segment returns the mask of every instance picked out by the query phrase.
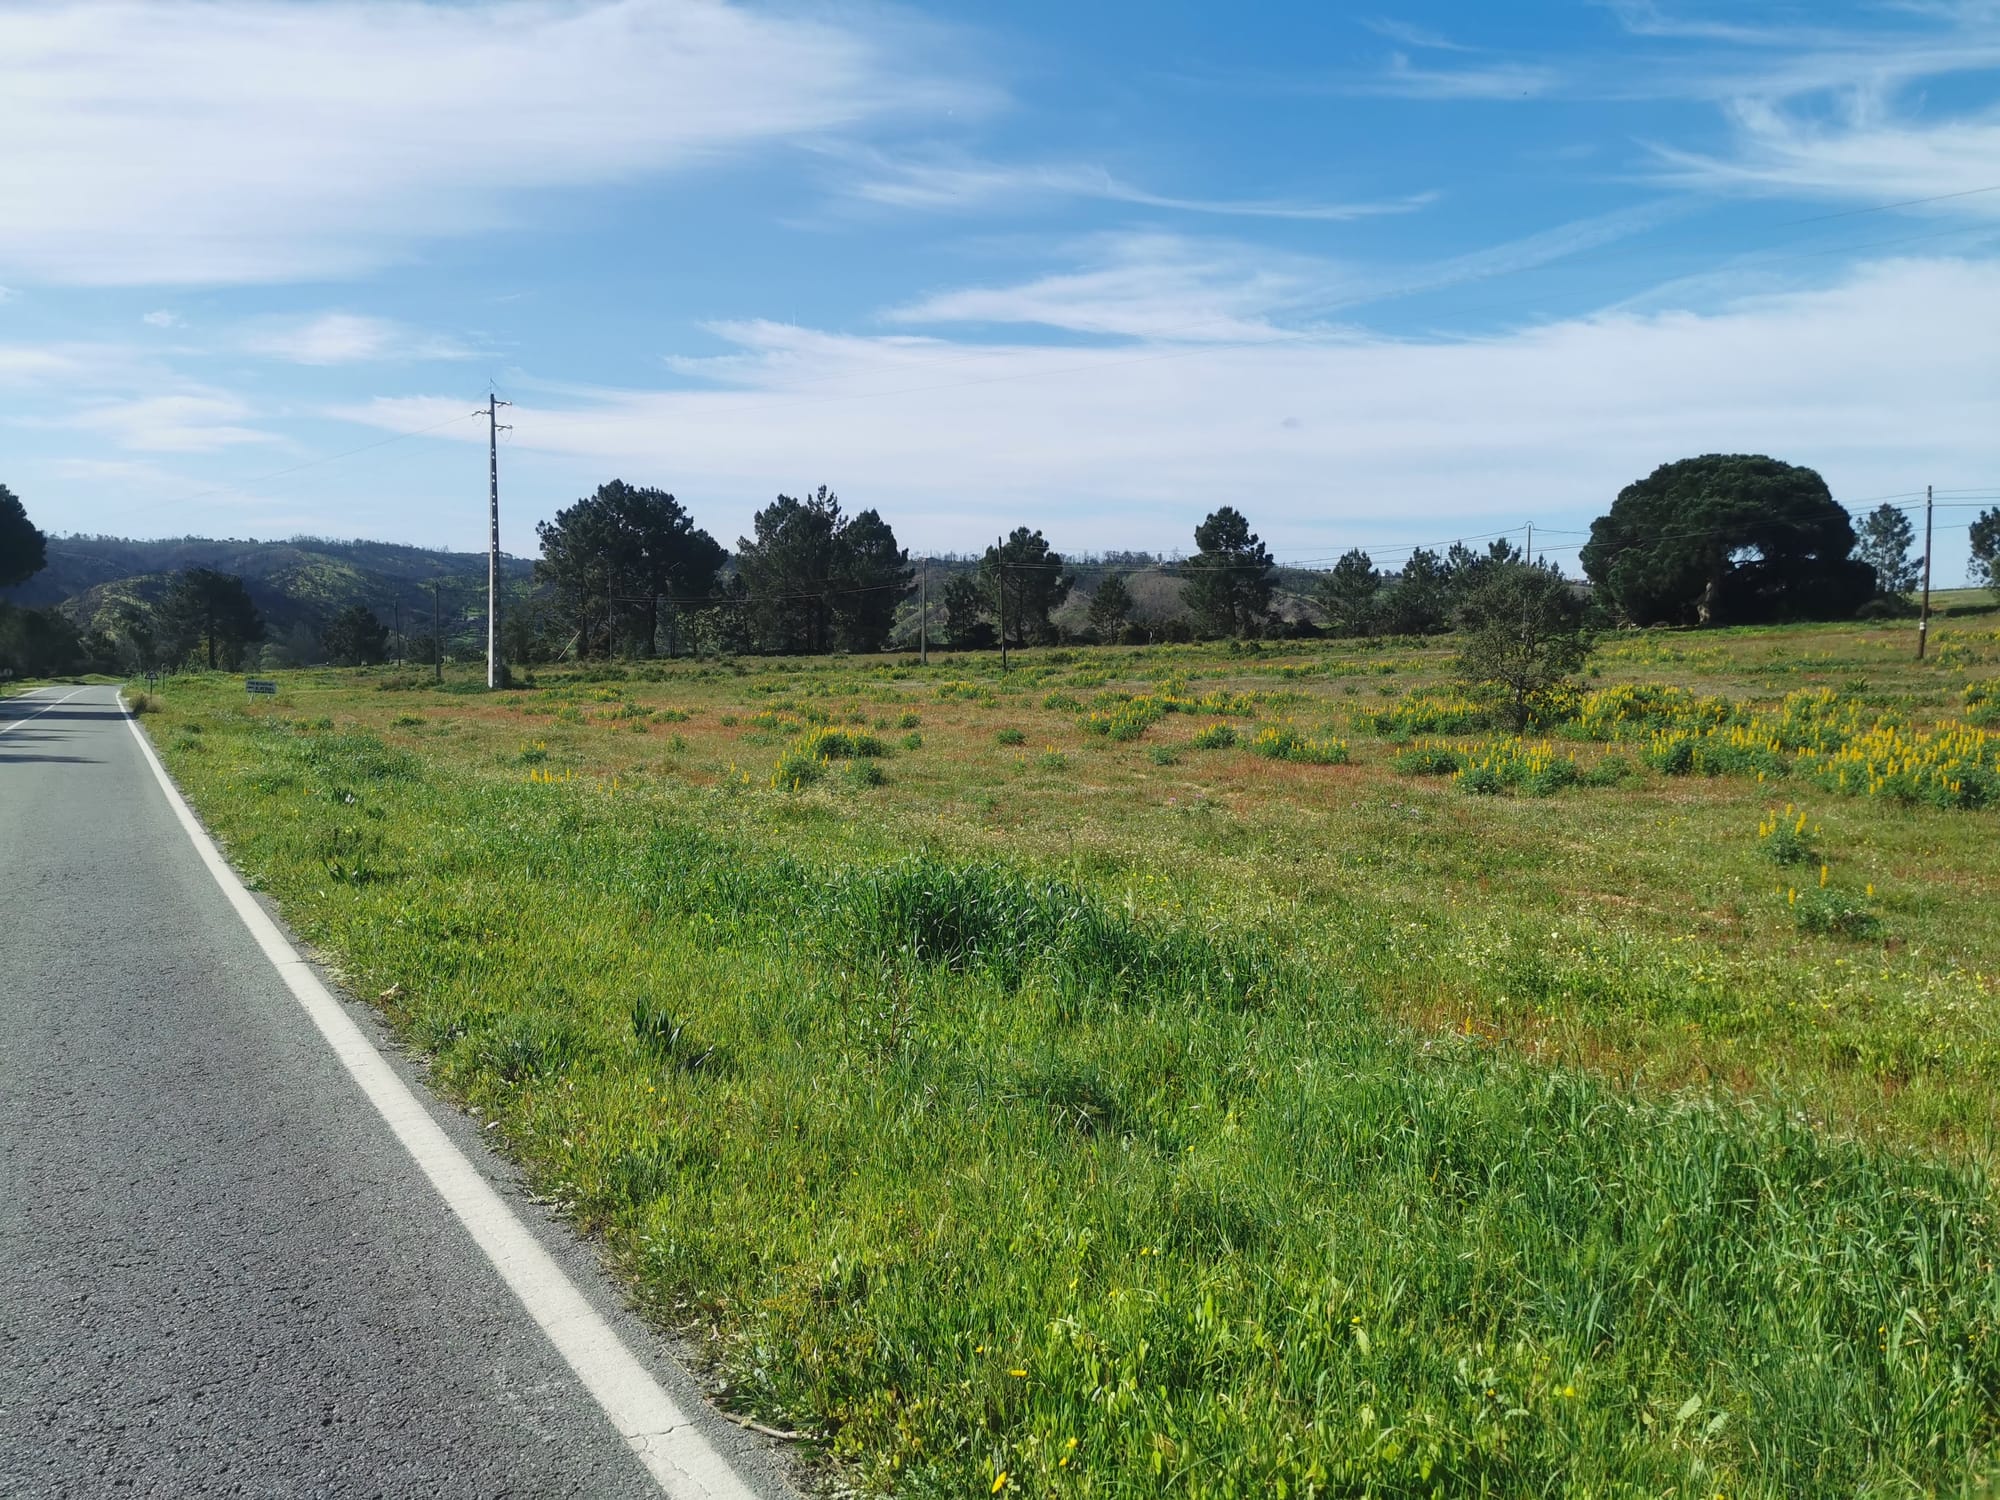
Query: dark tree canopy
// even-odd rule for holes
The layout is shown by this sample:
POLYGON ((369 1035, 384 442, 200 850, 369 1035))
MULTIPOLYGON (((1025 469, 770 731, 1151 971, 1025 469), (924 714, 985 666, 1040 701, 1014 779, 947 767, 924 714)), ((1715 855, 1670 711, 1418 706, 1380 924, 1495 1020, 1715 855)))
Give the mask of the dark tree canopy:
POLYGON ((1208 635, 1247 636, 1257 632, 1268 613, 1273 586, 1271 554, 1249 527, 1246 517, 1232 507, 1225 505, 1209 515, 1194 531, 1197 552, 1183 564, 1185 598, 1199 630, 1208 635))
POLYGON ((1551 568, 1512 560, 1490 563, 1461 604, 1459 621, 1464 640, 1457 662, 1458 675, 1469 687, 1495 695, 1502 719, 1516 732, 1525 727, 1547 695, 1581 667, 1592 646, 1584 626, 1585 606, 1574 587, 1551 568))
POLYGON ((322 635, 327 657, 338 666, 372 665, 387 659, 389 630, 366 605, 354 604, 334 615, 322 635))
POLYGON ((264 624, 240 577, 197 566, 175 576, 158 608, 159 633, 170 661, 182 662, 198 652, 203 653, 210 671, 220 666, 234 670, 241 662, 246 645, 264 639, 264 624))
POLYGON ((587 654, 599 641, 607 654, 621 644, 635 645, 648 654, 657 648, 663 618, 670 623, 679 609, 706 605, 728 553, 699 527, 670 492, 613 480, 537 527, 543 553, 536 574, 552 585, 558 612, 577 621, 579 654, 587 654))
POLYGON ((1382 577, 1367 553, 1357 548, 1348 550, 1318 583, 1318 601, 1327 618, 1327 628, 1333 634, 1343 636, 1366 636, 1376 628, 1378 601, 1383 584, 1382 577))
POLYGON ((846 518, 836 495, 825 486, 801 500, 782 495, 752 518, 756 536, 738 540, 738 572, 748 591, 754 639, 764 650, 810 654, 833 650, 876 651, 887 641, 897 604, 908 589, 914 573, 888 524, 872 509, 846 518))
POLYGON ((1875 593, 1875 571, 1852 555, 1856 538, 1850 518, 1815 471, 1757 455, 1707 455, 1664 465, 1622 490, 1608 514, 1596 520, 1580 558, 1585 572, 1619 610, 1638 624, 1717 624, 1803 618, 1846 618, 1875 593))
POLYGON ((1411 552, 1395 582, 1387 588, 1379 603, 1379 618, 1383 629, 1392 634, 1419 635, 1439 633, 1449 628, 1454 600, 1452 581, 1445 560, 1433 551, 1419 547, 1411 552))
POLYGON ((1102 640, 1114 639, 1130 617, 1134 606, 1134 599, 1122 573, 1112 572, 1105 576, 1091 597, 1088 609, 1088 619, 1102 640))
POLYGON ((11 587, 24 582, 44 566, 46 558, 46 537, 31 523, 20 500, 4 485, 0 485, 0 588, 11 587))
POLYGON ((1044 644, 1054 640, 1057 634, 1049 616, 1067 599, 1075 581, 1065 570, 1064 558, 1052 549, 1039 531, 1020 527, 998 546, 987 548, 979 568, 1008 645, 1044 644))
POLYGON ((946 640, 955 648, 965 650, 990 649, 997 644, 997 632, 990 618, 993 598, 977 574, 960 573, 952 576, 942 590, 946 640))
POLYGON ((1969 535, 1971 546, 1972 574, 1975 582, 1984 582, 1996 592, 2000 592, 2000 508, 1985 509, 1971 524, 1969 535))
POLYGON ((1869 566, 1874 575, 1877 592, 1884 595, 1903 595, 1915 588, 1921 580, 1921 559, 1912 561, 1908 552, 1914 540, 1914 531, 1908 516, 1891 504, 1884 503, 1866 517, 1861 524, 1856 556, 1869 566))

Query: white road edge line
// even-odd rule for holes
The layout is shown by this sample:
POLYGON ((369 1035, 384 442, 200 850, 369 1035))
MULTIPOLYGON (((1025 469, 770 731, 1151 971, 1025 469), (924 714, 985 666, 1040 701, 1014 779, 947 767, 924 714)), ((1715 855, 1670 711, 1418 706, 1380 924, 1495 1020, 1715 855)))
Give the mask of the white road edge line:
POLYGON ((222 892, 353 1079, 665 1493, 675 1500, 755 1500, 755 1493, 641 1364, 463 1153, 457 1148, 241 883, 175 786, 129 709, 125 720, 181 825, 222 892))
MULTIPOLYGON (((61 698, 48 703, 32 714, 24 715, 17 719, 11 719, 0 725, 0 734, 3 734, 78 696, 89 689, 81 687, 61 698)), ((14 699, 5 701, 21 701, 26 695, 19 695, 14 699)), ((122 708, 122 694, 120 702, 122 708)))

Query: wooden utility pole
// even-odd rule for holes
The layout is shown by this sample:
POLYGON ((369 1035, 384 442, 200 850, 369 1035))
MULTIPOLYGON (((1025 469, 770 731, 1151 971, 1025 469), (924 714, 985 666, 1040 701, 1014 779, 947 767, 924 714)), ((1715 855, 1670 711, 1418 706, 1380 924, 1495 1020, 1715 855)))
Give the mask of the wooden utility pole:
POLYGON ((919 626, 920 648, 920 664, 928 666, 927 626, 928 622, 928 560, 927 556, 920 561, 920 611, 919 626))
POLYGON ((1926 655, 1931 586, 1931 561, 1933 530, 1933 486, 1926 485, 1926 519, 1923 567, 1922 602, 1921 606, 1917 658, 1921 661, 1926 655))
POLYGON ((440 603, 440 584, 434 580, 433 587, 433 633, 432 637, 434 653, 434 681, 441 684, 442 678, 442 649, 440 603))
POLYGON ((1003 549, 1004 539, 996 536, 996 584, 998 599, 999 630, 1003 672, 1009 671, 1006 600, 1006 568, 1003 549))
POLYGON ((511 403, 501 401, 489 391, 489 489, 490 511, 487 683, 489 689, 501 688, 504 672, 500 651, 500 544, 498 498, 497 433, 504 428, 497 421, 497 408, 511 403))

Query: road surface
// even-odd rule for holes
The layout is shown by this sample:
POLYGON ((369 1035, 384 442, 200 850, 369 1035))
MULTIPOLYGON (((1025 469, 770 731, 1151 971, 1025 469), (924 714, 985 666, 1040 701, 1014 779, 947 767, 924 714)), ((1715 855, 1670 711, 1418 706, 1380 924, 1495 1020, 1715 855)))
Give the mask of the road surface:
MULTIPOLYGON (((0 1496, 659 1496, 661 1488, 342 1065, 205 867, 123 718, 113 687, 57 687, 0 703, 0 1496)), ((626 1312, 588 1253, 525 1204, 509 1170, 483 1148, 471 1123, 427 1100, 425 1107, 645 1368, 757 1496, 784 1494, 775 1462, 760 1443, 702 1409, 698 1391, 626 1312)), ((347 1007, 385 1051, 373 1015, 347 1007)))

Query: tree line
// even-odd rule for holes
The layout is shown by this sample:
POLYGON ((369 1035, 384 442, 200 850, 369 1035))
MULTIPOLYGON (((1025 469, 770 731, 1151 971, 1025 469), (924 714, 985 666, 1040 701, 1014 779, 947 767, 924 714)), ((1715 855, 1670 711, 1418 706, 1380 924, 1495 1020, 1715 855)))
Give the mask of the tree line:
MULTIPOLYGON (((1356 547, 1317 577, 1304 601, 1318 618, 1284 617, 1275 607, 1277 565, 1241 510, 1223 504, 1193 529, 1194 553, 1171 564, 1137 552, 1094 559, 1095 587, 1078 595, 1080 568, 1036 529, 1019 526, 973 557, 920 569, 876 509, 849 513, 827 486, 762 507, 732 552, 699 526, 671 492, 612 480, 539 524, 535 593, 503 614, 504 646, 512 661, 632 655, 869 652, 911 643, 917 628, 941 648, 1048 645, 1062 638, 1101 642, 1281 634, 1424 635, 1460 629, 1495 582, 1532 570, 1560 583, 1561 573, 1502 539, 1476 550, 1416 548, 1391 572, 1356 547), (1141 573, 1170 577, 1178 590, 1179 617, 1142 625, 1134 585, 1141 573), (1085 602, 1064 627, 1055 617, 1075 595, 1085 602)), ((1587 591, 1565 583, 1597 624, 1707 625, 1899 613, 1923 569, 1908 514, 1886 503, 1855 523, 1814 470, 1759 455, 1707 455, 1664 465, 1621 490, 1580 551, 1587 591)), ((21 673, 197 664, 236 668, 266 631, 240 577, 197 566, 176 574, 152 610, 126 605, 115 633, 81 630, 58 611, 0 605, 0 666, 21 673)), ((385 660, 392 650, 388 628, 364 605, 350 605, 289 651, 351 664, 385 660)), ((43 565, 44 540, 13 493, 0 486, 0 588, 22 582, 43 565)), ((2000 507, 1985 510, 1970 527, 1973 576, 2000 591, 2000 507)), ((399 644, 409 657, 426 660, 444 644, 421 636, 399 644)))

